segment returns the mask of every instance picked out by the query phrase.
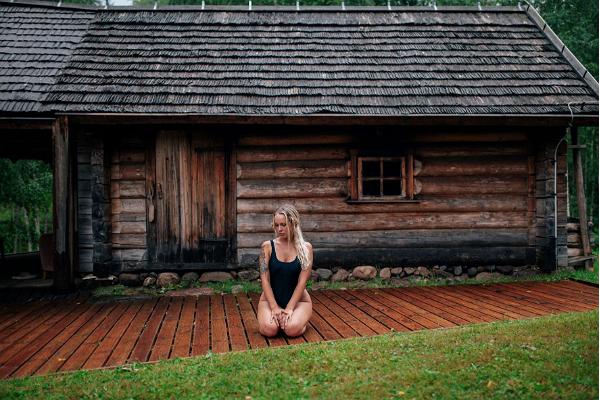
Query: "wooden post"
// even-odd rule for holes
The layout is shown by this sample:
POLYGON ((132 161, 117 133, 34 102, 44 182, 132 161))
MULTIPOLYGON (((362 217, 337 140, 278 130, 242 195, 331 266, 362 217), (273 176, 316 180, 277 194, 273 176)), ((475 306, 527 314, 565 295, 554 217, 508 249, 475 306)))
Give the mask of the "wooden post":
POLYGON ((106 277, 111 272, 112 254, 111 232, 110 209, 110 159, 108 156, 109 152, 106 147, 107 141, 103 136, 97 134, 92 138, 91 160, 90 158, 91 170, 92 214, 93 257, 92 258, 94 275, 101 277, 106 277))
POLYGON ((71 211, 69 208, 70 203, 69 198, 70 189, 68 183, 72 183, 69 178, 71 174, 70 167, 70 145, 68 125, 68 120, 66 116, 61 116, 57 118, 52 127, 52 132, 54 159, 54 167, 53 214, 54 224, 55 246, 54 258, 55 260, 54 288, 61 291, 72 289, 73 285, 73 273, 70 254, 70 247, 73 243, 70 242, 71 234, 69 231, 71 226, 69 214, 71 211))
MULTIPOLYGON (((581 240, 583 245, 584 255, 586 257, 591 255, 591 249, 588 230, 587 219, 586 199, 585 198, 583 174, 581 156, 581 152, 579 147, 577 127, 572 127, 571 134, 573 152, 574 168, 576 187, 578 208, 580 227, 581 240)), ((585 261, 586 270, 593 271, 593 260, 590 259, 585 261)))

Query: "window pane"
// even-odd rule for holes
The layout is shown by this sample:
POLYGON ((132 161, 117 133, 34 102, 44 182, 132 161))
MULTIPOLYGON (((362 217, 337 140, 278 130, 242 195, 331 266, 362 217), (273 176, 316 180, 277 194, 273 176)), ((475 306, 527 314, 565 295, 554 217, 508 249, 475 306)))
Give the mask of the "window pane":
POLYGON ((363 161, 362 164, 362 176, 365 177, 379 177, 380 175, 380 165, 379 161, 363 161))
POLYGON ((383 164, 383 176, 386 177, 401 177, 401 162, 402 161, 399 160, 395 161, 384 161, 383 164))
POLYGON ((383 183, 383 194, 386 195, 400 195, 402 194, 401 187, 401 180, 385 180, 383 183))
POLYGON ((380 181, 378 180, 371 180, 367 181, 363 181, 362 184, 362 189, 363 193, 361 193, 365 196, 380 196, 380 181))

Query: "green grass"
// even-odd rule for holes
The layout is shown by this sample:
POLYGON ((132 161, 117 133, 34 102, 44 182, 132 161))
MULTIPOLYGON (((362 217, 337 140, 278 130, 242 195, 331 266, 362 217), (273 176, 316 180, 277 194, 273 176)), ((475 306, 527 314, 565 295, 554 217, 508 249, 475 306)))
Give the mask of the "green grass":
POLYGON ((446 399, 539 399, 592 399, 598 397, 598 310, 589 312, 559 314, 527 320, 507 321, 409 333, 392 332, 380 336, 222 354, 209 354, 201 357, 163 361, 152 364, 135 364, 115 369, 78 372, 12 380, 0 382, 0 399, 76 399, 83 398, 106 399, 218 399, 222 398, 251 399, 302 399, 306 398, 407 399, 433 398, 446 399))

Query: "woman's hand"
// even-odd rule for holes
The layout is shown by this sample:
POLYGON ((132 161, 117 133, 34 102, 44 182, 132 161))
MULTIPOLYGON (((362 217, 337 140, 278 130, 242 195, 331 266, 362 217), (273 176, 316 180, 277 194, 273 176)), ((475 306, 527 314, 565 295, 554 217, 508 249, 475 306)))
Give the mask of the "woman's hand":
POLYGON ((285 310, 282 310, 280 326, 281 326, 284 330, 287 325, 287 324, 291 319, 293 312, 293 310, 291 309, 286 308, 285 310))
POLYGON ((272 309, 271 310, 271 320, 269 321, 272 321, 281 327, 281 316, 284 311, 281 307, 278 306, 272 309))

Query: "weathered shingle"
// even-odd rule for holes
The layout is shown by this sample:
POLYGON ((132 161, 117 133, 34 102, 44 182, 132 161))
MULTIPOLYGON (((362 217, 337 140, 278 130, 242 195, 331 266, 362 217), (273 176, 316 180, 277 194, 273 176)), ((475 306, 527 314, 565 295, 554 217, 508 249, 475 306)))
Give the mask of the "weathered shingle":
POLYGON ((94 11, 78 11, 21 5, 6 5, 0 4, 0 112, 35 112, 40 111, 41 100, 47 95, 52 85, 66 64, 76 44, 80 41, 95 13, 94 11))
MULTIPOLYGON (((526 13, 516 8, 500 8, 488 11, 425 10, 393 11, 342 11, 338 9, 294 11, 266 10, 204 10, 180 8, 176 10, 98 10, 85 35, 81 40, 72 35, 72 55, 43 103, 42 110, 69 112, 168 113, 291 115, 322 113, 387 115, 436 114, 569 114, 568 103, 589 102, 584 114, 597 113, 597 95, 567 61, 526 13)), ((63 45, 61 51, 45 52, 47 47, 37 46, 28 51, 20 50, 14 60, 6 50, 0 54, 0 67, 9 66, 15 71, 30 68, 41 72, 47 62, 56 69, 71 48, 63 45)), ((15 86, 1 86, 0 105, 10 101, 15 86)), ((43 18, 31 8, 33 16, 26 34, 35 36, 35 18, 43 18)), ((13 85, 21 82, 0 81, 0 85, 13 85)), ((74 29, 61 28, 61 36, 74 29)))

